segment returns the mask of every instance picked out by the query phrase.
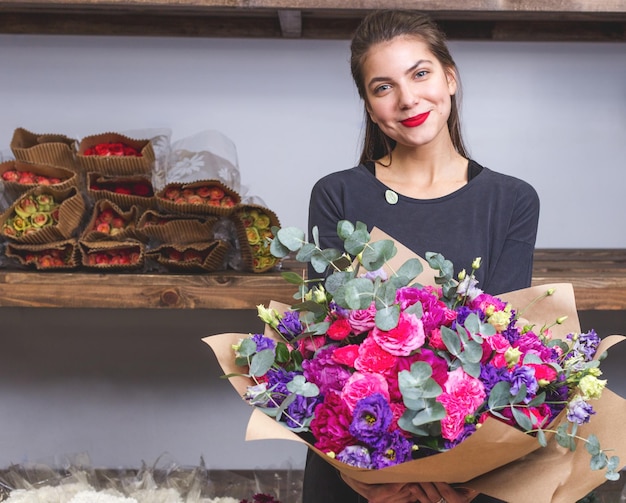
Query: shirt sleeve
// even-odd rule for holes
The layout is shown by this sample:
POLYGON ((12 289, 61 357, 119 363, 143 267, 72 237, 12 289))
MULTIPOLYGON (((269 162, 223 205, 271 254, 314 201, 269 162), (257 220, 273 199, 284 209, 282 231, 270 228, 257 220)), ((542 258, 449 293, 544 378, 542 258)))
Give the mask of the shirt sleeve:
POLYGON ((534 251, 537 234, 540 206, 538 194, 532 186, 524 182, 516 193, 516 198, 508 227, 508 232, 504 241, 501 252, 492 264, 489 273, 489 281, 484 289, 494 295, 529 287, 532 281, 534 251))

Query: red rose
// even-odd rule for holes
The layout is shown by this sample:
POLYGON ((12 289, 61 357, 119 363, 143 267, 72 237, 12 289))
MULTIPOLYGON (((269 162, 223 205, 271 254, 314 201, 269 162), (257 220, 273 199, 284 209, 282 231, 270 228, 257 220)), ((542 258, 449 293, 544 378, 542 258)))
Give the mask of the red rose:
POLYGON ((342 451, 346 446, 356 444, 354 437, 349 432, 352 417, 350 411, 337 393, 330 392, 326 395, 323 403, 316 407, 314 417, 311 423, 311 430, 317 440, 314 446, 326 453, 333 452, 336 454, 342 451))
POLYGON ((347 319, 342 318, 334 321, 330 326, 327 331, 328 337, 334 340, 340 341, 344 339, 350 335, 351 331, 351 327, 347 319))

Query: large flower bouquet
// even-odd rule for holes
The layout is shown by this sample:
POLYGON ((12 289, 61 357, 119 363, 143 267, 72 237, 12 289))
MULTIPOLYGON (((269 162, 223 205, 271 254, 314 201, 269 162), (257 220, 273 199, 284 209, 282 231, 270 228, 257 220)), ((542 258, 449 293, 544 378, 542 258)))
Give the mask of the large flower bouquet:
MULTIPOLYGON (((596 418, 595 403, 610 392, 601 376, 600 361, 608 347, 619 339, 601 341, 595 332, 580 333, 577 321, 571 285, 537 287, 497 297, 482 291, 473 276, 481 263, 478 257, 469 270, 454 276, 453 265, 439 253, 428 253, 423 261, 389 238, 373 241, 364 224, 342 221, 337 228, 346 250, 320 249, 314 230, 312 244, 306 241, 303 231, 293 228, 275 229, 271 250, 279 258, 293 253, 298 261, 309 263, 324 279, 308 279, 289 271, 282 275, 298 289, 294 305, 258 306, 259 315, 266 325, 265 334, 225 334, 206 338, 231 382, 255 409, 252 437, 282 437, 269 422, 295 434, 337 468, 364 482, 433 481, 459 482, 509 501, 528 501, 528 490, 523 497, 501 485, 520 462, 526 472, 538 466, 543 474, 551 474, 533 452, 541 449, 568 474, 582 463, 575 447, 583 442, 594 470, 613 480, 619 477, 619 452, 626 447, 622 440, 616 453, 603 450, 599 437, 614 439, 605 429, 607 416, 626 412, 622 399, 610 397, 610 412, 602 411, 599 430, 584 431, 596 418), (567 308, 561 314, 553 300, 563 294, 567 308)), ((567 492, 562 501, 574 502, 603 481, 593 476, 593 481, 578 486, 578 493, 567 492)), ((557 489, 542 487, 540 501, 558 501, 557 489)))

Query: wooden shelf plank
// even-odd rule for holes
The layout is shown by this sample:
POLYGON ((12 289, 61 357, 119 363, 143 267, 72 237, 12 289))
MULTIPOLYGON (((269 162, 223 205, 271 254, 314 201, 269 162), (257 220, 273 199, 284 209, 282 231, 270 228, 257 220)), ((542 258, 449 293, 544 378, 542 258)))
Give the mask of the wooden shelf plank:
MULTIPOLYGON (((290 38, 297 37, 312 39, 348 39, 363 16, 368 12, 380 7, 379 0, 106 0, 63 0, 52 2, 37 0, 0 0, 0 33, 25 34, 29 33, 48 34, 109 35, 290 38)), ((591 0, 572 2, 561 0, 423 0, 388 0, 384 7, 418 9, 429 14, 438 21, 450 39, 507 40, 557 40, 626 41, 626 0, 591 0)))
MULTIPOLYGON (((206 274, 104 274, 81 272, 40 272, 5 270, 0 272, 0 307, 59 308, 95 308, 200 309, 254 309, 259 304, 267 304, 270 300, 291 303, 296 289, 284 280, 278 272, 260 274, 242 273, 230 271, 206 274)), ((573 283, 578 310, 626 310, 626 249, 611 250, 536 250, 533 285, 553 283, 573 283)), ((284 262, 285 270, 298 270, 301 265, 294 262, 284 262)))
POLYGON ((240 274, 232 272, 190 275, 166 274, 116 274, 0 271, 0 306, 6 307, 105 308, 151 308, 212 309, 253 309, 258 303, 266 303, 273 299, 289 303, 295 290, 276 273, 266 274, 240 274))

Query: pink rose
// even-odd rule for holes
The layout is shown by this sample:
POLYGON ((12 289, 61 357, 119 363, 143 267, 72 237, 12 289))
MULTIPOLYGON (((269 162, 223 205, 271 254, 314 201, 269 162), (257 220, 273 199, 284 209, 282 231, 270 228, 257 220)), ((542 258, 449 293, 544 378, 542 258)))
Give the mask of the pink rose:
POLYGON ((372 330, 371 334, 379 345, 384 349, 390 353, 397 356, 406 356, 423 345, 425 341, 425 336, 422 322, 415 315, 401 312, 397 327, 388 331, 383 331, 376 327, 372 330))
POLYGON ((511 346, 507 339, 501 334, 494 334, 494 335, 485 337, 482 347, 483 351, 483 355, 481 361, 483 363, 493 360, 491 363, 496 362, 495 366, 499 367, 503 366, 500 364, 504 359, 504 354, 511 346))
POLYGON ((498 298, 485 293, 482 293, 470 302, 468 306, 472 310, 476 309, 480 309, 480 311, 485 312, 491 307, 494 312, 504 310, 507 304, 505 302, 498 298))
POLYGON ((446 350, 446 347, 441 335, 441 328, 435 328, 430 332, 429 341, 429 345, 435 349, 446 350))
POLYGON ((381 393, 389 402, 389 392, 387 382, 385 378, 378 374, 355 372, 346 382, 341 393, 341 397, 350 411, 353 411, 358 401, 375 393, 381 393))
POLYGON ((334 351, 332 357, 335 362, 354 368, 356 358, 358 357, 359 346, 355 344, 347 345, 348 346, 339 347, 334 351))
POLYGON ((375 327, 375 317, 376 311, 374 302, 367 310, 352 310, 347 318, 354 333, 358 334, 369 331, 375 327))
POLYGON ((460 367, 450 373, 444 387, 444 392, 437 399, 444 407, 446 411, 446 416, 441 420, 442 436, 451 441, 455 441, 464 430, 465 418, 469 415, 473 415, 482 404, 486 396, 483 384, 480 380, 470 376, 460 367))
POLYGON ((364 372, 382 373, 394 366, 396 361, 397 357, 386 351, 378 345, 374 338, 370 335, 364 339, 358 350, 358 356, 354 363, 355 368, 359 371, 364 372))

